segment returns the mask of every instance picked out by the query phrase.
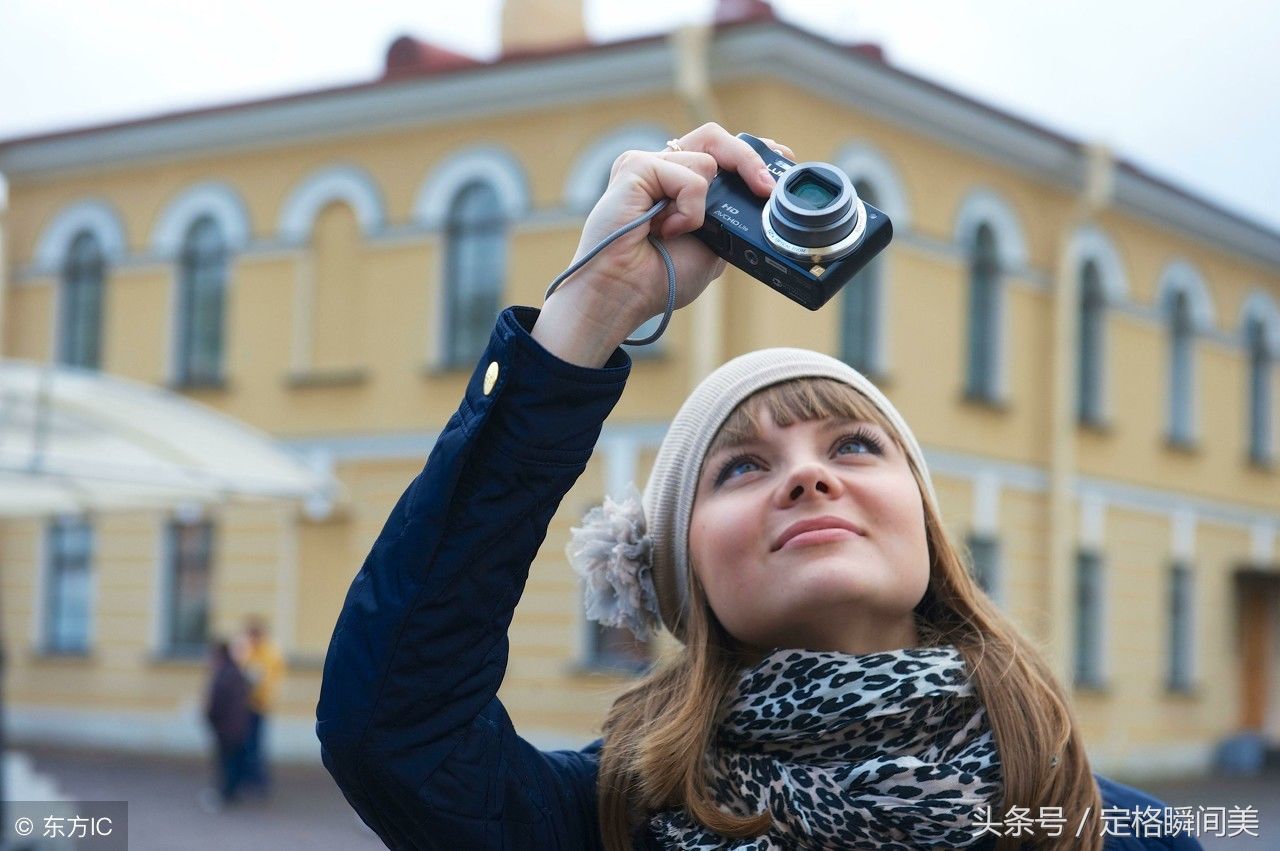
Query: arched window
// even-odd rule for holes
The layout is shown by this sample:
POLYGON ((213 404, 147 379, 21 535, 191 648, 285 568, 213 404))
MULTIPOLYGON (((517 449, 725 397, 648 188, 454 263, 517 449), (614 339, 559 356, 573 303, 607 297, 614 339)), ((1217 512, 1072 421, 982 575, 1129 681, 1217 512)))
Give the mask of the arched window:
POLYGON ((64 263, 61 286, 58 350, 58 359, 62 364, 94 369, 100 368, 105 266, 101 245, 97 237, 90 231, 82 231, 72 241, 64 263))
POLYGON ((446 287, 445 358, 449 366, 470 366, 479 358, 488 342, 499 309, 505 274, 507 225, 498 193, 487 181, 473 181, 459 190, 450 206, 446 228, 446 287))
POLYGON ((1255 316, 1249 320, 1246 329, 1246 346, 1248 355, 1249 445, 1250 458, 1255 462, 1262 463, 1269 461, 1271 454, 1271 389, 1270 360, 1266 339, 1266 326, 1262 319, 1255 316))
POLYGON ((1105 324, 1107 301, 1097 263, 1090 259, 1082 266, 1079 295, 1080 303, 1078 353, 1077 398, 1077 414, 1079 423, 1100 424, 1103 418, 1102 403, 1102 382, 1105 324))
POLYGON ((225 239, 216 221, 210 216, 202 216, 190 226, 183 241, 180 256, 181 267, 178 300, 178 350, 176 380, 182 386, 217 384, 222 380, 225 300, 227 277, 228 255, 225 239))
MULTIPOLYGON (((873 375, 879 373, 880 323, 882 296, 882 254, 863 268, 844 288, 842 304, 841 359, 864 374, 873 375)), ((866 180, 856 180, 854 186, 857 195, 866 203, 880 208, 879 196, 866 180)))
POLYGON ((1189 294, 1184 290, 1177 290, 1168 298, 1166 320, 1169 324, 1170 344, 1169 375, 1169 405, 1168 416, 1169 440, 1176 444, 1187 445, 1193 442, 1193 362, 1195 326, 1189 294))
POLYGON ((966 397, 985 401, 996 401, 998 392, 997 370, 999 353, 999 308, 1000 266, 998 248, 994 231, 990 225, 984 222, 976 227, 970 248, 969 267, 968 341, 966 384, 966 397))

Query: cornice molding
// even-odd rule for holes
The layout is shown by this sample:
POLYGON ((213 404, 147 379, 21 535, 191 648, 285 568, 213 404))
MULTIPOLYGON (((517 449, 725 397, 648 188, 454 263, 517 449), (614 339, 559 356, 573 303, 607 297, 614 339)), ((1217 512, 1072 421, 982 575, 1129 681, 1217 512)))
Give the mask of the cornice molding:
MULTIPOLYGON (((536 110, 669 91, 673 88, 673 65, 667 40, 657 38, 447 72, 394 82, 383 81, 76 132, 0 143, 0 169, 12 182, 184 158, 201 153, 253 150, 394 129, 446 124, 472 117, 536 110)), ((844 103, 951 147, 998 163, 1073 194, 1082 190, 1087 164, 1086 146, 871 57, 781 22, 760 22, 726 28, 718 33, 711 54, 712 78, 719 83, 772 76, 844 103)), ((1280 267, 1280 233, 1121 163, 1115 171, 1115 207, 1273 267, 1280 267)))

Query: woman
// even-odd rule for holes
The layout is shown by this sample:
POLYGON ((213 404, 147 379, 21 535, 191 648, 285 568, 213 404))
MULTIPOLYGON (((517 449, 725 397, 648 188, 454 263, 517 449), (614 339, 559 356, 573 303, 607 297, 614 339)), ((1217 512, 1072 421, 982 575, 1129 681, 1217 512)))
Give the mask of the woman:
MULTIPOLYGON (((718 126, 706 124, 657 153, 629 152, 615 161, 608 188, 585 225, 577 258, 666 198, 673 202, 658 218, 621 236, 547 298, 542 309, 509 307, 423 470, 401 497, 348 594, 329 647, 317 716, 323 759, 352 805, 391 848, 925 848, 1103 847, 1098 808, 1161 807, 1153 798, 1092 776, 1064 694, 1038 656, 974 586, 940 524, 925 461, 906 423, 877 389, 844 363, 804 350, 765 350, 726 363, 695 389, 671 425, 640 504, 607 502, 575 531, 569 557, 588 579, 589 614, 645 632, 661 622, 685 645, 681 653, 621 697, 605 719, 605 739, 581 751, 541 752, 517 736, 497 695, 507 660, 506 632, 532 560, 560 501, 582 472, 630 370, 620 342, 667 303, 667 274, 649 233, 664 238, 676 271, 675 307, 689 304, 723 271, 723 263, 689 234, 702 223, 707 185, 719 168, 735 171, 762 197, 774 183, 755 151, 718 126), (1041 824, 1043 806, 1061 807, 1060 837, 1041 824)), ((1106 848, 1199 847, 1196 841, 1106 838, 1106 848)))

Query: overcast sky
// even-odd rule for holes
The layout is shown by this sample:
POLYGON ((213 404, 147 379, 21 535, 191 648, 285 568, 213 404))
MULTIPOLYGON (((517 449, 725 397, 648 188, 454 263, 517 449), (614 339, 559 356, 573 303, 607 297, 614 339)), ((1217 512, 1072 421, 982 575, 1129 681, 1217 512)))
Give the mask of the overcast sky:
MULTIPOLYGON (((1217 0, 1213 4, 1159 0, 1083 0, 1044 2, 1020 0, 774 0, 780 16, 800 26, 825 31, 843 41, 879 41, 892 63, 1077 138, 1104 141, 1148 170, 1280 231, 1280 4, 1272 0, 1217 0)), ((489 58, 497 53, 500 0, 435 1, 424 0, 227 0, 199 5, 160 0, 0 0, 0 139, 371 78, 379 74, 387 44, 404 31, 461 52, 489 58)), ((660 31, 709 14, 716 0, 586 0, 588 32, 601 41, 660 31)))

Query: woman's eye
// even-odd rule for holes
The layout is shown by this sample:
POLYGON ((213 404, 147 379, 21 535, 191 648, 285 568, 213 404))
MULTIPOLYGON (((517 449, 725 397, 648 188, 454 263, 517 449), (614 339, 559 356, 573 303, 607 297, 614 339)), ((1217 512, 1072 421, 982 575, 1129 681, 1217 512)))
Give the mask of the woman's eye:
POLYGON ((855 454, 873 454, 877 455, 882 454, 883 446, 880 440, 872 434, 865 432, 861 432, 853 435, 848 435, 841 439, 837 445, 837 455, 847 445, 860 445, 866 449, 866 453, 852 453, 855 454))
POLYGON ((749 458, 745 457, 741 457, 730 460, 723 466, 717 480, 717 484, 721 483, 731 477, 738 470, 745 466, 754 465, 756 462, 749 458))

